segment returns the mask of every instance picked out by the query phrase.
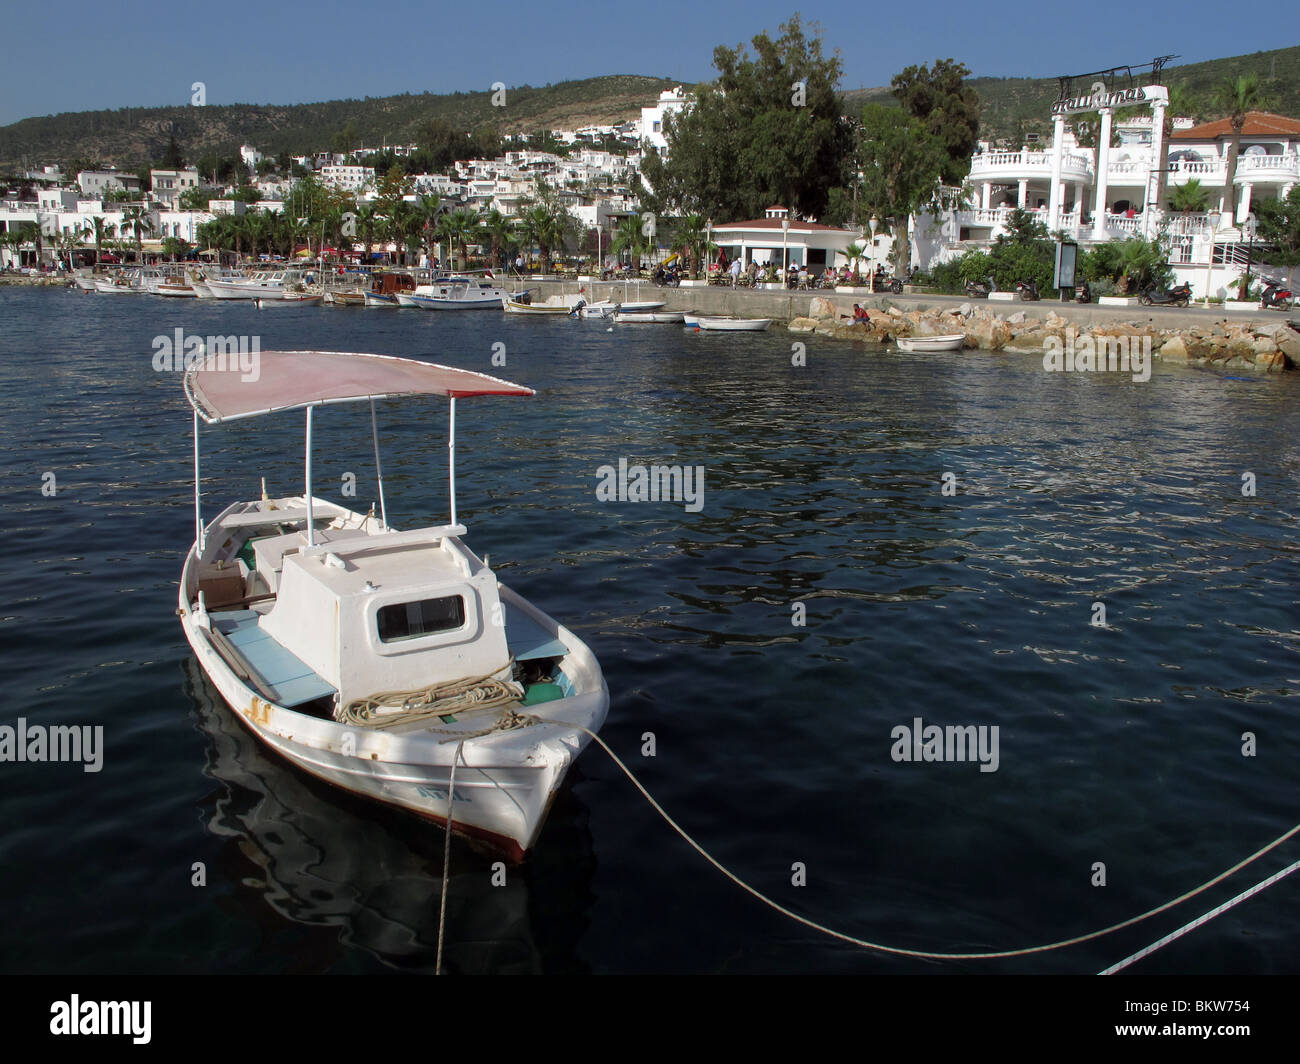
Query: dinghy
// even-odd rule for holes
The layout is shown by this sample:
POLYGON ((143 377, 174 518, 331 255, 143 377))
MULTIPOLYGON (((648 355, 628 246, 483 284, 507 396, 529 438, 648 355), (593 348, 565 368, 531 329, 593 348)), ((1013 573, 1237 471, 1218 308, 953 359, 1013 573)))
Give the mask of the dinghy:
POLYGON ((704 331, 764 331, 770 326, 772 319, 744 319, 732 317, 715 317, 702 315, 697 318, 697 328, 704 331))
POLYGON ((524 315, 550 315, 554 316, 569 315, 582 300, 578 297, 569 297, 557 295, 550 296, 544 303, 524 303, 511 296, 503 295, 500 300, 506 312, 524 315))
POLYGON ((661 311, 633 311, 617 310, 612 317, 615 324, 681 324, 685 318, 683 312, 661 311))
POLYGON ((195 541, 182 567, 178 611, 187 640, 206 676, 253 734, 296 767, 347 790, 417 813, 519 861, 533 845, 564 775, 607 716, 609 696, 599 664, 578 636, 498 581, 496 574, 462 543, 456 508, 454 452, 456 400, 476 396, 532 396, 533 390, 482 374, 408 359, 338 352, 261 352, 255 374, 218 352, 188 367, 183 386, 194 411, 195 541), (449 399, 449 523, 398 533, 388 525, 375 417, 375 400, 437 395, 449 399), (204 523, 200 491, 200 426, 305 409, 305 487, 301 494, 237 501, 204 523), (313 416, 332 404, 370 402, 379 513, 353 511, 313 495, 313 416))
POLYGON ((305 294, 287 293, 281 297, 257 298, 253 302, 260 309, 268 309, 299 306, 320 306, 324 297, 320 294, 305 294))
POLYGON ((934 352, 958 350, 962 347, 966 339, 965 334, 944 334, 946 335, 928 336, 900 337, 896 338, 896 343, 899 349, 906 352, 934 352))

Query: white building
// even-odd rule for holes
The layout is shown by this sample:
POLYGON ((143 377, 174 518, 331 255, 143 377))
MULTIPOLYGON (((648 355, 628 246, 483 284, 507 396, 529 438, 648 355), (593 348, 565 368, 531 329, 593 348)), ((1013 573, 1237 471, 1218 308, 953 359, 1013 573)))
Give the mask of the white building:
POLYGON ((322 183, 341 190, 352 192, 360 192, 374 183, 375 173, 373 168, 350 164, 331 164, 322 166, 319 172, 322 183))
POLYGON ((78 185, 82 193, 90 197, 102 198, 106 192, 113 190, 121 190, 140 191, 142 182, 137 175, 114 170, 104 171, 80 171, 77 176, 78 185))
POLYGON ((177 170, 150 170, 153 198, 167 209, 176 209, 180 196, 187 190, 199 186, 199 175, 196 167, 189 167, 177 170))
POLYGON ((668 145, 664 135, 664 120, 669 115, 681 113, 692 101, 692 97, 685 93, 680 85, 671 89, 662 91, 656 105, 641 109, 640 138, 657 148, 661 155, 666 153, 668 145))
MULTIPOLYGON (((859 231, 790 219, 788 207, 775 205, 766 209, 764 218, 712 226, 711 240, 725 252, 730 261, 739 258, 744 268, 752 262, 761 267, 770 264, 780 269, 786 264, 807 267, 813 275, 819 275, 824 269, 850 265, 845 250, 849 245, 870 243, 859 231)), ((887 252, 886 248, 875 253, 878 260, 887 252)), ((884 236, 878 236, 877 241, 884 241, 884 236)))
POLYGON ((252 146, 242 144, 239 150, 241 158, 245 164, 250 174, 255 173, 258 165, 264 158, 263 154, 252 146))

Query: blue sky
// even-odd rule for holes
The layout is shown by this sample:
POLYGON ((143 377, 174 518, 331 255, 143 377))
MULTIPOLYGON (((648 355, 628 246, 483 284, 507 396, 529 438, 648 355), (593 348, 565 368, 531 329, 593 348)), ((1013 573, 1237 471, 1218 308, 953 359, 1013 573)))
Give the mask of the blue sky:
POLYGON ((205 82, 208 103, 288 103, 401 93, 487 90, 493 82, 535 85, 602 74, 637 73, 694 81, 713 77, 712 52, 716 44, 738 45, 765 29, 772 33, 795 11, 824 28, 826 46, 842 51, 845 88, 887 84, 892 74, 910 64, 952 55, 980 75, 1013 76, 1084 72, 1176 52, 1187 62, 1289 46, 1275 20, 1226 16, 1223 4, 1194 0, 1155 8, 1108 0, 1058 7, 1050 3, 985 5, 947 0, 920 3, 838 3, 799 7, 796 0, 657 2, 416 3, 409 0, 236 3, 160 3, 154 0, 6 4, 0 125, 35 115, 104 108, 189 103, 192 82, 205 82))

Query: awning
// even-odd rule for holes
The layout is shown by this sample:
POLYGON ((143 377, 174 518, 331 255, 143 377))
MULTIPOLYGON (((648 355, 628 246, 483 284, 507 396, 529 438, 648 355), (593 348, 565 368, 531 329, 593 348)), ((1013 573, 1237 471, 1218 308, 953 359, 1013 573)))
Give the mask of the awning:
POLYGON ((304 407, 353 401, 423 395, 460 398, 486 395, 533 396, 535 390, 480 373, 417 360, 362 353, 310 351, 271 351, 254 353, 214 352, 187 368, 184 380, 185 394, 198 414, 209 424, 304 407))

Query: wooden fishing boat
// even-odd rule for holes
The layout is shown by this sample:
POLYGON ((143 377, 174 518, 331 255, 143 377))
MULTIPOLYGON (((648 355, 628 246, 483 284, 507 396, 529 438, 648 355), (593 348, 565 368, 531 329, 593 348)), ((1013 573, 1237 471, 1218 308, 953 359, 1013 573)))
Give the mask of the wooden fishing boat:
POLYGON ((606 718, 609 696, 598 661, 576 634, 499 582, 496 573, 462 543, 455 494, 455 411, 458 397, 534 395, 531 389, 482 374, 408 359, 338 352, 261 352, 255 374, 218 352, 188 367, 183 386, 193 408, 195 540, 182 567, 178 611, 187 640, 207 677, 254 735, 298 768, 355 793, 417 813, 519 860, 533 846, 565 773, 606 718), (387 522, 374 401, 435 395, 449 399, 449 523, 398 533, 387 522), (235 502, 205 524, 200 491, 200 426, 305 409, 304 492, 235 502), (379 513, 355 511, 313 495, 313 417, 331 404, 370 402, 379 513))
POLYGON ((570 315, 580 300, 574 302, 571 297, 553 295, 543 303, 523 303, 510 296, 501 296, 501 302, 506 312, 516 314, 537 316, 541 315, 562 316, 570 315))
POLYGON ((413 293, 416 289, 415 279, 408 273, 400 271, 382 271, 373 276, 370 289, 364 293, 364 306, 369 307, 377 307, 396 308, 402 305, 399 301, 400 295, 413 293))
POLYGON ((279 297, 256 298, 253 303, 260 309, 270 309, 288 307, 319 306, 324 298, 322 294, 292 293, 288 293, 279 297))

